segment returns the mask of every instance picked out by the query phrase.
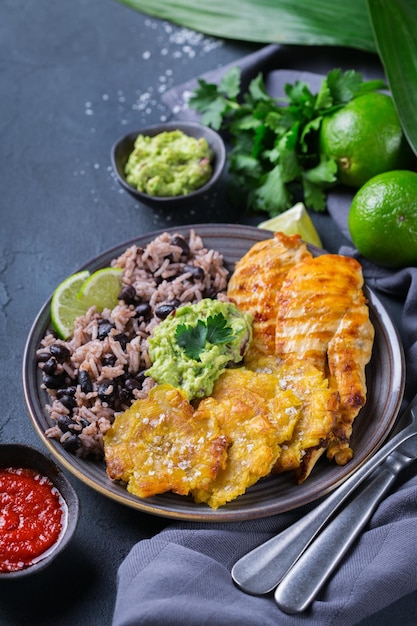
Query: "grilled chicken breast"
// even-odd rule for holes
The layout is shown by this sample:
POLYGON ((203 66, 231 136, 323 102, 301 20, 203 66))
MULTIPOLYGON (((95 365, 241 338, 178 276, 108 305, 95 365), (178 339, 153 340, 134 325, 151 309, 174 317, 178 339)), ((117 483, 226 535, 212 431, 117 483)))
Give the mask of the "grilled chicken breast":
POLYGON ((238 263, 229 283, 228 296, 242 309, 252 314, 254 339, 245 359, 248 368, 258 372, 266 355, 274 355, 276 362, 268 363, 271 368, 286 366, 293 373, 287 377, 290 387, 303 403, 299 422, 295 428, 292 438, 285 442, 275 467, 277 471, 296 470, 297 482, 303 482, 323 453, 340 464, 344 464, 353 456, 349 443, 354 419, 366 400, 365 366, 370 360, 374 336, 374 332, 363 292, 363 279, 360 263, 349 257, 329 254, 313 257, 297 235, 289 237, 277 232, 274 238, 255 244, 238 263))
POLYGON ((328 254, 304 260, 288 271, 277 299, 276 355, 288 363, 307 362, 320 370, 329 381, 329 387, 338 393, 338 405, 336 422, 329 436, 328 456, 344 465, 352 455, 349 444, 353 421, 366 400, 365 366, 370 360, 374 336, 374 330, 369 318, 369 312, 362 289, 363 281, 361 266, 355 259, 339 255, 328 254))
POLYGON ((330 373, 329 377, 331 386, 337 389, 340 398, 337 422, 333 431, 333 437, 328 446, 327 455, 329 459, 334 459, 338 464, 342 465, 349 461, 353 454, 349 444, 353 423, 359 411, 366 401, 367 390, 366 385, 365 368, 371 357, 374 337, 374 329, 369 319, 368 308, 364 301, 361 305, 358 300, 343 316, 337 329, 328 346, 327 356, 330 373))
POLYGON ((253 339, 249 352, 273 353, 275 349, 275 331, 277 311, 276 297, 284 279, 291 267, 311 256, 305 244, 298 235, 287 236, 282 233, 276 233, 273 238, 256 243, 237 263, 228 285, 227 295, 241 310, 250 312, 254 316, 253 327, 253 339))

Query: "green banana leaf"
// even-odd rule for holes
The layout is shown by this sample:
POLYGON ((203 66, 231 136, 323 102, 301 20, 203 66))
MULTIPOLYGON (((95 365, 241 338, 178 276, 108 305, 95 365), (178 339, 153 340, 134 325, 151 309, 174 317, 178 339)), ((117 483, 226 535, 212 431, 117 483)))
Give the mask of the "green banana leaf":
POLYGON ((417 0, 212 0, 205 2, 201 0, 117 0, 138 11, 216 37, 269 44, 273 43, 299 45, 328 45, 348 47, 378 53, 384 66, 388 82, 407 138, 416 156, 417 154, 417 0))
POLYGON ((256 42, 313 45, 326 45, 347 46, 374 52, 376 48, 367 12, 366 0, 205 0, 137 0, 118 0, 121 2, 145 14, 152 15, 209 35, 225 38, 256 42))
POLYGON ((369 12, 378 50, 393 97, 395 101, 404 132, 413 150, 417 155, 417 2, 413 0, 368 0, 369 12))

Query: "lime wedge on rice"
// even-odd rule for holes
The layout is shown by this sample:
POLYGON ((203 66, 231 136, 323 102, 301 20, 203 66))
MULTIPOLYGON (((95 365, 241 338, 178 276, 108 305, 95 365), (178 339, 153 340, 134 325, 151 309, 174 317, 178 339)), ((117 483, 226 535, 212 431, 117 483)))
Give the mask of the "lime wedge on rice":
POLYGON ((299 234, 304 241, 322 249, 322 243, 315 227, 303 203, 300 202, 295 205, 286 211, 270 219, 259 224, 258 227, 276 232, 282 232, 287 235, 299 234))
POLYGON ((74 321, 78 316, 83 315, 86 311, 85 305, 77 299, 77 294, 89 276, 89 272, 85 270, 72 275, 63 281, 55 290, 52 297, 51 306, 51 321, 54 328, 58 335, 63 339, 67 339, 73 332, 74 321))
POLYGON ((99 312, 106 308, 113 309, 118 303, 118 297, 122 284, 122 268, 105 268, 96 271, 92 275, 86 270, 73 274, 61 283, 54 292, 51 303, 51 322, 58 335, 63 339, 67 339, 72 335, 74 328, 74 322, 77 317, 84 315, 91 306, 95 306, 99 312))
POLYGON ((106 308, 113 309, 118 303, 118 296, 121 290, 123 269, 107 267, 96 271, 92 275, 87 278, 80 288, 77 295, 77 302, 85 307, 85 310, 94 305, 99 312, 106 308))

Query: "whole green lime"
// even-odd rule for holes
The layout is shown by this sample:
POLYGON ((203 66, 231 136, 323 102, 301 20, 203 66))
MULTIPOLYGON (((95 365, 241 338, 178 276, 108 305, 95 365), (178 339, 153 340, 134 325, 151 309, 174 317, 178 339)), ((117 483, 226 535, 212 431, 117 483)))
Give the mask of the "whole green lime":
POLYGON ((417 266, 417 172, 405 170, 395 170, 380 174, 372 178, 359 189, 353 198, 348 217, 348 226, 353 243, 363 256, 377 264, 385 267, 396 268, 408 266, 417 266))
POLYGON ((319 135, 319 148, 321 153, 336 161, 338 165, 338 180, 345 185, 358 188, 375 175, 390 170, 408 167, 411 153, 406 139, 403 133, 398 115, 391 97, 382 93, 374 91, 363 94, 353 99, 343 107, 323 119, 319 135))

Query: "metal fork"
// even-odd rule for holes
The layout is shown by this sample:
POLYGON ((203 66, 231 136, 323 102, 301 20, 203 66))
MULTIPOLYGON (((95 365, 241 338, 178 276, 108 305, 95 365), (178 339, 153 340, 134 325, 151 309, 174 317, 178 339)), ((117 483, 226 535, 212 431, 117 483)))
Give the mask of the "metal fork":
POLYGON ((343 530, 336 526, 330 527, 333 535, 339 537, 339 544, 333 542, 333 554, 329 554, 330 541, 327 535, 327 529, 323 531, 315 552, 305 556, 299 567, 280 586, 276 593, 276 600, 281 609, 289 613, 303 610, 307 606, 361 530, 398 473, 417 456, 417 394, 399 421, 402 430, 396 434, 351 476, 318 506, 285 530, 245 555, 235 563, 231 572, 234 582, 245 592, 257 595, 267 594, 275 589, 317 536, 336 511, 373 472, 383 464, 383 468, 370 478, 366 486, 368 491, 366 496, 362 494, 356 505, 357 520, 351 516, 349 507, 345 508, 339 523, 343 525, 343 530), (310 573, 309 586, 304 597, 294 597, 293 589, 300 584, 296 576, 316 558, 316 565, 310 573), (349 543, 340 555, 340 536, 344 537, 346 525, 350 526, 349 535, 349 543), (322 559, 317 563, 317 554, 321 545, 322 559), (358 510, 366 512, 360 515, 358 510))

